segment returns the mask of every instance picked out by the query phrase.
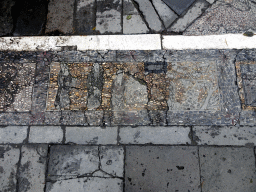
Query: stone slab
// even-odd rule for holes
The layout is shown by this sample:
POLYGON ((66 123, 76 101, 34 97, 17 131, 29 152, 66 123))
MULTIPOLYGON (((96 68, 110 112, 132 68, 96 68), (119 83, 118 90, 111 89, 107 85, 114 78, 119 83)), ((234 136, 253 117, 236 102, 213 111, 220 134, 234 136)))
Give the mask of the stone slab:
POLYGON ((16 144, 21 143, 25 142, 24 141, 27 137, 27 133, 28 127, 26 126, 8 126, 6 127, 0 127, 0 142, 1 144, 12 143, 16 144))
POLYGON ((101 145, 110 144, 117 144, 117 127, 108 127, 104 128, 98 127, 66 127, 66 135, 65 133, 66 138, 65 142, 67 143, 84 144, 103 144, 101 145))
POLYGON ((189 138, 190 128, 188 127, 150 127, 144 126, 146 127, 138 127, 134 128, 128 127, 120 128, 120 132, 119 135, 120 139, 119 142, 123 144, 169 144, 173 145, 178 144, 191 144, 191 140, 189 138))
POLYGON ((221 147, 223 148, 215 147, 199 147, 199 154, 200 160, 202 191, 221 191, 225 192, 234 191, 255 191, 256 186, 255 169, 255 161, 254 152, 253 148, 241 148, 221 147))
POLYGON ((35 191, 40 192, 44 192, 45 182, 46 163, 47 161, 48 146, 46 145, 23 145, 21 151, 21 160, 19 170, 18 183, 19 181, 19 191, 22 192, 33 192, 35 191))
POLYGON ((16 192, 16 186, 17 182, 16 178, 17 170, 20 154, 20 149, 16 147, 14 147, 7 145, 1 145, 0 148, 0 187, 2 191, 15 192, 16 192))
POLYGON ((61 143, 63 139, 63 133, 64 135, 62 128, 58 126, 31 126, 30 128, 29 139, 29 143, 61 143))
POLYGON ((238 127, 232 126, 234 127, 230 127, 222 126, 224 127, 212 126, 207 126, 209 127, 203 126, 195 126, 194 128, 193 126, 193 131, 194 135, 193 136, 198 145, 234 145, 232 146, 238 145, 236 146, 242 145, 242 146, 250 144, 256 145, 256 131, 255 127, 244 126, 242 127, 238 127))
POLYGON ((153 146, 127 146, 126 149, 125 181, 125 191, 176 191, 201 191, 200 187, 199 165, 198 158, 197 147, 193 147, 153 146))
POLYGON ((61 191, 63 192, 76 191, 91 192, 95 192, 100 191, 104 189, 104 192, 121 192, 123 191, 123 187, 122 180, 117 178, 105 178, 89 177, 85 177, 87 178, 69 179, 71 180, 58 181, 54 183, 51 183, 47 182, 46 187, 46 192, 57 192, 61 191))
POLYGON ((195 0, 185 0, 181 1, 177 0, 163 0, 166 4, 174 10, 177 14, 181 15, 195 0))
POLYGON ((73 24, 74 6, 75 0, 51 0, 48 5, 48 11, 46 27, 45 33, 51 33, 68 34, 72 34, 73 32, 73 24))

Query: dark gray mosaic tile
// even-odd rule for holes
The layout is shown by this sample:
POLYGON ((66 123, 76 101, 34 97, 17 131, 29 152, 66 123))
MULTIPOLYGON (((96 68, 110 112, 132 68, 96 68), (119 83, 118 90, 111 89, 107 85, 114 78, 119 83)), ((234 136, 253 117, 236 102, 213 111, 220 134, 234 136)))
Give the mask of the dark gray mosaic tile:
POLYGON ((149 111, 149 115, 150 119, 152 125, 159 125, 163 126, 167 124, 166 121, 166 117, 167 111, 151 110, 153 111, 149 111))
POLYGON ((61 121, 60 121, 62 125, 88 125, 87 121, 86 123, 85 115, 83 111, 62 111, 61 114, 61 121))
POLYGON ((87 122, 90 126, 99 126, 103 124, 103 116, 104 112, 102 111, 85 111, 85 115, 87 122))
POLYGON ((29 125, 31 121, 32 118, 30 113, 0 113, 0 124, 3 125, 29 125))
POLYGON ((97 60, 99 62, 111 62, 116 61, 116 51, 112 51, 110 50, 108 51, 98 51, 98 55, 97 60))
POLYGON ((171 8, 179 15, 180 15, 196 0, 181 0, 183 1, 177 0, 162 0, 171 8))
POLYGON ((45 114, 45 118, 44 125, 59 125, 61 124, 60 119, 61 121, 61 111, 46 111, 45 114))
POLYGON ((166 51, 164 50, 145 51, 138 50, 134 51, 119 51, 119 49, 116 53, 117 61, 122 62, 135 62, 133 61, 140 62, 147 62, 145 61, 152 62, 156 62, 161 61, 163 62, 165 60, 164 56, 166 51))

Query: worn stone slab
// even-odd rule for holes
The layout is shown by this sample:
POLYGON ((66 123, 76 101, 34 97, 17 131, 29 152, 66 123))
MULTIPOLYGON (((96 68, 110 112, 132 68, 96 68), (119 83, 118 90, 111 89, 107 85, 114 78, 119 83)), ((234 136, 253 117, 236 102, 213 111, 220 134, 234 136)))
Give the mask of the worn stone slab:
POLYGON ((124 164, 124 151, 123 147, 117 146, 102 146, 99 148, 100 156, 100 169, 113 177, 122 177, 124 176, 124 172, 123 168, 124 164))
POLYGON ((211 7, 207 9, 203 15, 184 31, 183 35, 209 35, 220 34, 237 33, 241 33, 245 32, 249 30, 256 31, 256 8, 255 1, 251 1, 231 0, 228 1, 224 0, 217 0, 211 7))
POLYGON ((97 4, 96 21, 96 28, 95 30, 101 34, 117 33, 121 33, 122 31, 121 21, 122 17, 121 15, 122 9, 122 2, 119 0, 97 0, 97 4))
POLYGON ((0 2, 0 10, 1 14, 0 19, 0 27, 1 25, 0 32, 0 36, 2 36, 6 35, 11 34, 11 33, 13 29, 13 19, 11 14, 12 12, 12 8, 15 4, 15 1, 11 0, 4 0, 0 2))
POLYGON ((177 0, 163 0, 166 4, 174 10, 177 14, 181 15, 195 0, 185 0, 181 1, 177 0))
POLYGON ((135 2, 137 2, 139 6, 139 8, 143 15, 146 21, 147 22, 150 29, 156 32, 159 32, 164 30, 164 27, 155 10, 154 9, 154 8, 150 1, 144 0, 135 0, 135 2))
POLYGON ((138 127, 134 128, 128 127, 120 128, 120 132, 119 135, 120 139, 119 142, 123 144, 149 144, 147 143, 156 144, 191 144, 191 140, 189 138, 190 129, 189 127, 183 128, 185 127, 150 127, 144 126, 146 127, 138 127))
POLYGON ((127 146, 126 149, 125 182, 125 191, 176 191, 200 191, 200 186, 199 165, 198 158, 197 147, 187 147, 159 146, 127 146))
POLYGON ((29 143, 61 143, 63 139, 63 131, 61 127, 57 126, 31 126, 30 128, 29 139, 29 143))
POLYGON ((65 134, 66 138, 65 142, 67 143, 84 144, 103 144, 101 145, 108 144, 117 144, 117 127, 108 127, 104 128, 98 127, 66 127, 66 132, 65 134))
POLYGON ((210 147, 199 147, 199 152, 200 160, 202 191, 221 191, 225 192, 234 191, 254 191, 256 187, 255 168, 255 161, 254 152, 253 148, 238 148, 224 147, 220 148, 210 147))
POLYGON ((48 5, 48 10, 47 21, 46 26, 45 33, 53 33, 68 34, 72 34, 73 32, 73 25, 74 5, 75 1, 73 0, 51 0, 48 5))
POLYGON ((27 133, 28 127, 26 126, 8 126, 6 127, 0 127, 0 142, 1 144, 12 143, 18 144, 19 143, 23 143, 24 141, 27 137, 27 133))
POLYGON ((56 145, 51 147, 50 152, 50 157, 48 165, 48 173, 47 178, 51 179, 52 180, 59 180, 75 178, 79 176, 90 175, 97 170, 98 170, 99 166, 99 162, 98 147, 96 146, 80 146, 60 145, 56 145))
POLYGON ((95 192, 103 190, 106 192, 121 192, 123 191, 123 187, 122 180, 117 178, 105 178, 89 177, 85 177, 87 178, 70 179, 68 180, 58 181, 54 183, 47 182, 46 187, 46 192, 56 192, 63 191, 61 192, 76 191, 91 192, 95 192))
POLYGON ((177 32, 182 32, 197 18, 198 18, 209 5, 209 3, 203 0, 200 0, 196 2, 183 17, 179 18, 167 31, 172 32, 170 31, 177 32))
POLYGON ((23 145, 21 151, 21 160, 19 170, 18 183, 19 181, 19 191, 24 192, 35 192, 33 191, 43 192, 44 190, 45 184, 45 180, 46 164, 47 160, 48 146, 46 145, 23 145))
POLYGON ((251 144, 255 145, 256 143, 256 129, 253 127, 243 126, 245 127, 238 127, 232 126, 234 127, 230 127, 222 126, 224 127, 211 126, 205 127, 207 126, 196 126, 194 127, 193 128, 193 137, 195 141, 196 141, 198 145, 246 145, 251 144))
POLYGON ((19 148, 7 145, 1 145, 0 148, 0 187, 2 191, 15 192, 16 192, 16 188, 17 180, 16 178, 18 163, 19 162, 20 150, 19 148))

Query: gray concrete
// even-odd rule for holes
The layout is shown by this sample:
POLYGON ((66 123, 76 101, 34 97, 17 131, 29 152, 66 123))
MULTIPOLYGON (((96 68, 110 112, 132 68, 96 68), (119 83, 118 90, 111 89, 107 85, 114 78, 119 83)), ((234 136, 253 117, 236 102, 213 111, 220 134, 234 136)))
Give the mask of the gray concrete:
POLYGON ((45 178, 46 166, 47 158, 48 146, 46 145, 23 145, 21 151, 21 161, 19 169, 19 175, 18 179, 19 185, 19 192, 44 192, 45 182, 45 178))
POLYGON ((73 32, 73 18, 74 6, 75 0, 50 0, 48 7, 48 11, 46 27, 45 33, 50 33, 55 31, 59 31, 60 33, 67 34, 72 34, 73 32))
POLYGON ((256 190, 255 161, 254 152, 253 148, 237 148, 225 147, 221 148, 209 147, 200 147, 199 150, 200 161, 202 190, 204 192, 213 192, 220 191, 224 192, 237 191, 243 191, 252 192, 256 190))
POLYGON ((102 178, 92 177, 88 177, 86 178, 81 178, 68 180, 58 181, 54 183, 47 183, 46 192, 68 192, 72 191, 77 192, 83 191, 84 192, 96 192, 100 191, 109 192, 122 192, 123 190, 123 186, 122 181, 121 179, 113 178, 102 178))
POLYGON ((98 127, 66 127, 66 138, 65 142, 67 143, 84 144, 117 144, 117 127, 108 127, 104 128, 98 127))
POLYGON ((238 145, 236 146, 243 145, 256 145, 256 128, 247 126, 243 127, 237 127, 233 126, 229 127, 222 126, 224 127, 214 126, 194 126, 193 129, 194 135, 194 139, 197 143, 199 145, 238 145))
POLYGON ((136 146, 127 146, 126 150, 125 181, 125 191, 153 191, 151 192, 160 191, 201 191, 200 187, 199 165, 198 158, 197 147, 180 147, 152 146, 144 146, 140 147, 136 146))
POLYGON ((20 153, 20 149, 16 147, 14 147, 7 145, 0 145, 0 187, 1 191, 6 192, 16 192, 16 184, 17 182, 16 177, 17 169, 20 153))
POLYGON ((33 126, 30 128, 29 139, 29 143, 61 143, 63 139, 63 131, 61 127, 59 126, 33 126))
POLYGON ((128 127, 120 128, 120 132, 119 134, 120 140, 119 142, 123 144, 145 144, 149 143, 154 144, 191 144, 191 141, 189 137, 190 129, 189 127, 152 127, 146 126, 144 127, 138 127, 134 128, 128 127))
POLYGON ((16 144, 21 143, 27 138, 27 131, 28 127, 26 126, 8 126, 6 127, 0 127, 0 142, 1 144, 12 143, 16 144))

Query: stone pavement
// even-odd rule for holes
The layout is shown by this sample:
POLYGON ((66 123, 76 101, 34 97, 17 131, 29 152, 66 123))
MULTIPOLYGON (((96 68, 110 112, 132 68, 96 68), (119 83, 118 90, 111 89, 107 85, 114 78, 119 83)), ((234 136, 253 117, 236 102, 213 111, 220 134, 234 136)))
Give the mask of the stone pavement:
POLYGON ((256 31, 256 0, 153 0, 48 0, 34 0, 32 4, 30 0, 2 0, 0 3, 1 16, 0 14, 0 36, 49 35, 85 35, 108 34, 144 34, 148 33, 186 35, 204 35, 234 33, 241 33, 247 31, 256 31))

